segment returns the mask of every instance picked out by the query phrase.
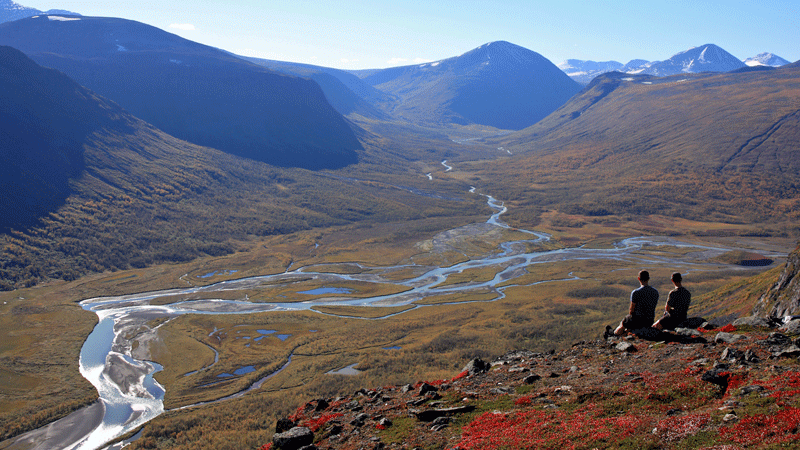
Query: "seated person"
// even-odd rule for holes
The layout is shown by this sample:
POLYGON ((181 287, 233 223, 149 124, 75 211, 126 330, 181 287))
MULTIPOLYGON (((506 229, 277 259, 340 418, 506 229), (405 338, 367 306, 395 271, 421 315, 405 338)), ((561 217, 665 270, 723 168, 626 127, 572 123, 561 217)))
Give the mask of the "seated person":
POLYGON ((614 332, 614 334, 619 336, 628 331, 644 328, 652 326, 655 315, 655 311, 659 296, 658 291, 648 285, 650 276, 648 271, 642 269, 637 276, 641 286, 632 292, 630 301, 629 314, 622 320, 620 324, 614 332))
POLYGON ((691 298, 691 294, 686 288, 682 287, 682 277, 680 273, 676 272, 671 275, 671 280, 676 288, 669 292, 664 315, 657 322, 653 324, 653 327, 662 330, 667 329, 672 330, 687 319, 688 310, 690 305, 691 298))

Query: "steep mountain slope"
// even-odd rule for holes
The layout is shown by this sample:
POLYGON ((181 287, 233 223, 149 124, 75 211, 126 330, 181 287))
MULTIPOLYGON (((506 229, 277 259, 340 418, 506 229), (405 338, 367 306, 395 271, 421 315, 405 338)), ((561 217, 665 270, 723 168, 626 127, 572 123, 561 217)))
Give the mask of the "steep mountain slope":
POLYGON ((371 86, 353 74, 342 70, 311 65, 262 59, 258 58, 244 57, 243 59, 277 72, 309 78, 315 81, 319 84, 332 106, 339 112, 344 115, 355 113, 370 118, 385 118, 386 114, 377 109, 395 101, 391 96, 371 86))
MULTIPOLYGON (((765 223, 761 232, 777 232, 784 221, 792 222, 798 219, 800 186, 797 182, 800 166, 800 72, 797 67, 786 66, 768 71, 717 74, 685 75, 663 78, 615 73, 601 75, 568 103, 536 125, 493 142, 518 155, 497 164, 490 172, 497 181, 496 191, 513 192, 514 199, 523 203, 514 207, 511 215, 528 207, 532 215, 549 205, 563 211, 593 215, 628 214, 658 214, 702 220, 714 220, 743 223, 765 223)), ((796 233, 796 223, 788 228, 796 233)))
POLYGON ((99 98, 58 71, 41 68, 19 51, 3 45, 0 49, 0 193, 0 230, 30 226, 41 216, 59 207, 70 193, 69 179, 80 176, 84 168, 83 144, 87 136, 102 127, 125 127, 126 123, 118 106, 99 98))
MULTIPOLYGON (((463 208, 474 208, 481 200, 461 202, 390 185, 390 171, 403 163, 380 159, 383 183, 367 182, 299 169, 281 168, 183 142, 130 115, 115 104, 98 97, 55 70, 42 68, 18 51, 4 46, 0 54, 0 169, 3 194, 0 198, 0 291, 51 279, 72 280, 86 273, 192 260, 199 256, 228 254, 255 240, 317 227, 420 219, 423 215, 454 216, 463 208)), ((459 193, 467 190, 459 184, 459 193)))
POLYGON ((330 106, 318 85, 309 80, 277 74, 216 49, 192 42, 150 26, 124 19, 83 17, 78 20, 59 20, 53 16, 41 16, 0 25, 0 43, 20 49, 40 64, 61 70, 79 83, 112 100, 140 118, 179 138, 198 144, 217 148, 226 152, 282 166, 299 166, 313 169, 341 167, 357 161, 356 150, 362 148, 349 123, 330 106))
MULTIPOLYGON (((23 6, 11 0, 0 0, 0 23, 12 21, 34 16, 43 12, 37 9, 23 6)), ((43 14, 65 14, 75 16, 79 16, 79 14, 63 10, 51 9, 43 14)))
POLYGON ((395 116, 412 122, 445 124, 450 123, 487 125, 504 129, 520 129, 535 123, 560 106, 581 89, 578 85, 549 61, 537 53, 503 41, 486 44, 459 56, 431 63, 385 69, 373 72, 364 78, 365 82, 399 99, 399 104, 390 112, 395 116))
POLYGON ((757 66, 764 65, 774 67, 778 67, 789 64, 789 61, 771 53, 765 52, 757 55, 753 57, 748 58, 743 62, 749 66, 757 66))
POLYGON ((741 68, 745 66, 743 62, 721 48, 713 44, 707 44, 673 55, 669 60, 649 63, 640 70, 630 70, 626 72, 662 76, 666 76, 684 73, 719 72, 727 72, 741 68))

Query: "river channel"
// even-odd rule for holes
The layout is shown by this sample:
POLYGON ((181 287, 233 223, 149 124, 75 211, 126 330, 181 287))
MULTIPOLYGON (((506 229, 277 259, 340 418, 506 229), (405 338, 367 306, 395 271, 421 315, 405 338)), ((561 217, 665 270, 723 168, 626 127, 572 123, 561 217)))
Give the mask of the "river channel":
MULTIPOLYGON (((447 267, 428 267, 423 274, 403 281, 382 279, 380 270, 390 271, 404 266, 372 268, 363 274, 339 274, 321 270, 320 266, 302 267, 279 274, 226 281, 206 286, 148 292, 124 296, 92 298, 81 302, 82 307, 97 314, 99 322, 82 347, 80 358, 80 371, 99 391, 101 408, 97 405, 92 406, 98 425, 70 442, 61 442, 57 448, 82 450, 103 448, 109 442, 135 429, 164 412, 164 388, 152 376, 161 369, 159 365, 147 360, 147 353, 140 348, 133 349, 133 342, 146 340, 145 334, 159 332, 144 326, 156 319, 170 320, 185 314, 236 314, 304 310, 320 305, 355 305, 379 307, 408 305, 430 296, 461 292, 490 290, 496 294, 496 299, 503 298, 511 280, 524 275, 529 265, 581 259, 622 261, 636 267, 664 263, 679 264, 683 267, 709 269, 708 255, 721 254, 736 248, 728 248, 700 245, 666 237, 638 237, 623 239, 610 248, 565 248, 554 250, 530 252, 531 244, 549 240, 550 236, 542 232, 514 229, 525 234, 530 238, 500 244, 496 252, 480 259, 473 259, 447 267), (309 277, 330 284, 350 280, 379 283, 393 283, 405 286, 409 290, 396 294, 366 298, 347 298, 338 292, 335 299, 321 298, 308 302, 274 303, 222 300, 198 300, 177 302, 165 305, 152 305, 151 301, 167 296, 247 289, 267 283, 274 286, 309 277), (442 284, 450 276, 469 269, 488 267, 498 270, 490 281, 451 285, 442 284), (683 255, 681 260, 648 254, 640 251, 645 245, 682 247, 696 249, 683 255), (707 256, 699 259, 691 255, 701 253, 707 256)), ((472 225, 480 227, 509 227, 499 219, 506 209, 503 203, 486 195, 488 205, 495 211, 486 223, 472 225)), ((27 448, 55 448, 52 442, 44 447, 27 448)), ((474 188, 469 191, 474 195, 479 195, 474 188)), ((784 257, 785 253, 768 256, 784 257)))

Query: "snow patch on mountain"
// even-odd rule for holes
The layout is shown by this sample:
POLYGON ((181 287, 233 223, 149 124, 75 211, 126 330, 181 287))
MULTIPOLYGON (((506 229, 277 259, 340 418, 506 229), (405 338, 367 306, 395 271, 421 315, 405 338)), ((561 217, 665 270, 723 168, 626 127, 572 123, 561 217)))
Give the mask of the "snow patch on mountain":
POLYGON ((779 67, 790 63, 790 62, 781 57, 768 52, 764 52, 757 55, 753 57, 747 58, 744 62, 746 65, 751 67, 758 66, 764 66, 779 67))

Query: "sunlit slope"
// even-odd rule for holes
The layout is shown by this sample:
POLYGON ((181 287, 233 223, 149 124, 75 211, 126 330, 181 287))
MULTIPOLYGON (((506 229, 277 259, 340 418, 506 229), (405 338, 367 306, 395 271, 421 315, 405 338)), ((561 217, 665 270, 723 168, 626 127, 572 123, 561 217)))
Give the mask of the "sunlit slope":
POLYGON ((535 209, 553 207, 562 211, 598 216, 617 214, 662 214, 695 219, 753 223, 797 219, 800 206, 800 69, 788 66, 776 70, 740 73, 691 75, 660 78, 613 73, 600 76, 570 101, 538 124, 492 143, 515 155, 492 166, 486 173, 516 201, 535 209))

